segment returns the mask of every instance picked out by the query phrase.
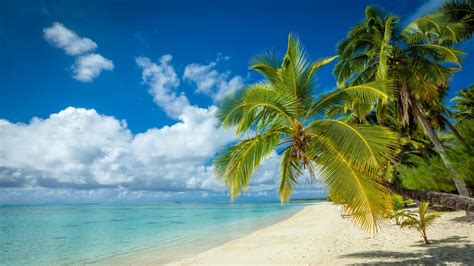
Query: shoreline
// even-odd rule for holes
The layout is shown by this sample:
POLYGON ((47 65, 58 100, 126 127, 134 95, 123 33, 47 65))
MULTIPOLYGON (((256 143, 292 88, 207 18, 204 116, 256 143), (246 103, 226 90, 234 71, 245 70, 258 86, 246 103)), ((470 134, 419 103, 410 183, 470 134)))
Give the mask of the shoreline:
MULTIPOLYGON (((331 203, 322 203, 314 205, 309 205, 287 219, 257 230, 245 236, 230 241, 189 258, 173 261, 167 265, 222 264, 278 264, 316 264, 397 263, 420 264, 444 263, 467 264, 474 262, 474 224, 457 221, 464 216, 463 212, 446 212, 428 230, 428 236, 433 243, 429 245, 423 245, 417 231, 412 229, 402 229, 393 223, 379 231, 375 237, 371 237, 369 233, 360 229, 347 218, 343 218, 335 205, 331 203)), ((133 264, 148 264, 153 261, 145 261, 137 260, 133 264)))
POLYGON ((259 221, 253 220, 240 222, 236 220, 225 232, 209 232, 204 239, 192 239, 179 246, 150 246, 146 248, 129 252, 105 257, 97 260, 90 261, 82 261, 87 264, 114 265, 132 265, 168 264, 191 257, 195 256, 207 251, 225 244, 230 241, 244 237, 247 235, 277 223, 284 221, 298 213, 308 205, 319 204, 321 202, 310 202, 306 203, 301 203, 288 209, 284 212, 271 214, 259 221))

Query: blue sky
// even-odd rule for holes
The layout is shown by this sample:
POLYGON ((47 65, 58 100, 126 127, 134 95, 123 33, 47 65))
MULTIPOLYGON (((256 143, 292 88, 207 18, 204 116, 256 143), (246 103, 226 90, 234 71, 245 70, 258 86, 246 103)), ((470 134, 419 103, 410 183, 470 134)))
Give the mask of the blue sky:
MULTIPOLYGON (((212 176, 209 163, 214 153, 221 147, 235 140, 231 132, 223 132, 214 120, 215 105, 222 95, 244 84, 258 80, 258 76, 247 69, 252 55, 269 50, 282 54, 286 46, 286 39, 289 31, 298 34, 312 58, 328 57, 334 54, 336 45, 354 23, 362 19, 366 5, 376 4, 403 17, 413 17, 435 9, 442 1, 187 1, 1 1, 0 6, 0 135, 0 202, 10 203, 34 201, 85 201, 203 199, 224 199, 227 193, 212 176)), ((262 167, 246 197, 250 199, 274 199, 278 160, 275 155, 262 167)), ((453 78, 451 95, 458 89, 468 86, 474 67, 474 61, 467 56, 463 71, 453 78)), ((331 65, 319 73, 318 91, 330 90, 335 84, 331 65)), ((297 196, 317 196, 323 193, 320 186, 304 184, 297 192, 297 196)), ((465 43, 468 53, 473 49, 465 43)))

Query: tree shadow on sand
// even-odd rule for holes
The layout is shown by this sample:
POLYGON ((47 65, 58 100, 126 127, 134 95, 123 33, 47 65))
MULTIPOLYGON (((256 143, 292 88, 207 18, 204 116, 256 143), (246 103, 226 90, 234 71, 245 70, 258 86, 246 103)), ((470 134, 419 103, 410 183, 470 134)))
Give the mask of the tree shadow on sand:
POLYGON ((340 256, 342 258, 361 258, 375 260, 364 264, 389 264, 387 265, 414 264, 430 264, 451 263, 473 265, 474 263, 474 245, 469 241, 464 239, 468 237, 453 236, 438 240, 431 240, 432 244, 427 245, 421 244, 413 245, 413 247, 420 247, 424 249, 411 252, 402 252, 380 251, 358 252, 340 256), (457 245, 446 246, 447 243, 456 243, 457 245))
POLYGON ((469 223, 474 224, 474 215, 464 215, 466 216, 462 216, 451 219, 451 221, 465 223, 469 223))

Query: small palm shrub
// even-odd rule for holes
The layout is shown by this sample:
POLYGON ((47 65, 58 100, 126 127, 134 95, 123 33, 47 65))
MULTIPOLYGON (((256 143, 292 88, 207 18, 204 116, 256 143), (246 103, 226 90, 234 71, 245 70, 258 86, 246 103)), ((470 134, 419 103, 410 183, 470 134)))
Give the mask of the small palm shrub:
POLYGON ((426 230, 434 221, 436 219, 442 215, 438 212, 431 213, 427 213, 428 208, 430 203, 424 202, 420 202, 418 210, 418 215, 408 211, 400 211, 396 213, 396 219, 400 219, 400 225, 402 229, 406 227, 415 229, 419 231, 423 239, 425 244, 430 244, 429 239, 428 241, 426 230))

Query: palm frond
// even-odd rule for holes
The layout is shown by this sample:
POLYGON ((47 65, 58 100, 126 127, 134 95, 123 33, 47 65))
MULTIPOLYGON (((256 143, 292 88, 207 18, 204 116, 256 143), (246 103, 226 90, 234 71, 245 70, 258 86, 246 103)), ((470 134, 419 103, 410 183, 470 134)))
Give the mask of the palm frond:
POLYGON ((388 65, 388 59, 390 58, 391 52, 391 46, 390 44, 393 30, 392 25, 395 19, 391 14, 387 19, 385 23, 384 36, 383 41, 380 48, 379 54, 379 58, 377 74, 377 79, 380 80, 387 80, 389 66, 388 65))
POLYGON ((222 102, 217 115, 220 120, 223 127, 228 128, 235 126, 237 134, 247 132, 253 128, 260 131, 275 124, 284 123, 291 123, 296 111, 295 108, 297 100, 293 95, 286 93, 277 91, 272 84, 266 83, 258 83, 247 88, 241 92, 225 98, 222 102))
POLYGON ((389 161, 395 160, 398 152, 397 136, 390 130, 379 126, 365 125, 352 125, 336 120, 317 120, 310 123, 308 127, 314 134, 323 135, 329 140, 344 158, 347 162, 360 172, 372 176, 377 175, 379 170, 389 161))
POLYGON ((261 74, 267 79, 273 83, 277 83, 281 81, 278 74, 278 70, 281 65, 281 61, 276 58, 274 54, 270 52, 266 52, 256 56, 251 60, 251 64, 250 69, 257 71, 261 74))
POLYGON ((278 129, 274 129, 263 134, 244 140, 233 146, 222 149, 213 162, 215 174, 222 179, 223 183, 230 189, 230 195, 232 200, 248 187, 250 178, 262 161, 274 151, 280 139, 280 132, 278 129))
POLYGON ((339 88, 342 87, 344 83, 357 73, 362 71, 370 64, 371 58, 370 54, 364 53, 360 53, 362 54, 357 54, 342 60, 336 65, 333 71, 337 78, 339 88))
POLYGON ((392 81, 379 80, 364 84, 357 85, 332 91, 332 92, 325 94, 309 108, 306 114, 306 117, 314 116, 318 114, 325 115, 330 106, 339 105, 343 104, 344 101, 352 101, 356 98, 360 103, 371 104, 375 101, 380 99, 385 103, 394 97, 394 89, 392 81))
POLYGON ((310 87, 310 84, 317 70, 318 70, 322 67, 330 63, 338 57, 339 56, 331 56, 333 57, 322 58, 324 59, 317 60, 311 64, 308 70, 308 73, 305 74, 305 87, 310 87))
POLYGON ((279 70, 279 74, 281 78, 281 88, 285 90, 287 93, 292 94, 298 99, 300 104, 297 109, 300 113, 303 108, 304 99, 307 99, 309 90, 307 79, 312 77, 307 77, 307 75, 310 71, 311 64, 302 45, 296 35, 290 34, 288 38, 288 47, 281 66, 279 70))
POLYGON ((383 186, 378 183, 371 177, 359 172, 357 168, 353 165, 345 158, 344 154, 339 151, 335 143, 323 135, 313 134, 313 152, 319 167, 319 175, 328 189, 329 197, 336 203, 340 204, 344 212, 352 216, 353 221, 365 229, 370 231, 375 232, 380 225, 385 223, 385 218, 389 210, 391 210, 391 201, 387 192, 383 186))
POLYGON ((464 54, 464 52, 458 49, 441 45, 433 44, 418 44, 416 45, 412 45, 410 48, 413 52, 422 55, 430 56, 434 58, 434 60, 444 62, 451 63, 455 64, 459 66, 461 65, 461 59, 464 54))

